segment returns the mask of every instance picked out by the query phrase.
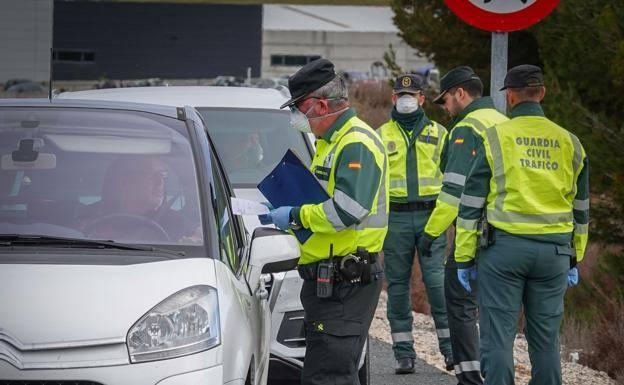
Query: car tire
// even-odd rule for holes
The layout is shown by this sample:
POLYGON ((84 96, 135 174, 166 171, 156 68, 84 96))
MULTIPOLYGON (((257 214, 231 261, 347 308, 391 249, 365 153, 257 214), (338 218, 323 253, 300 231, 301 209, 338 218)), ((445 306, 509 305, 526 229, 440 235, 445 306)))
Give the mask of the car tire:
POLYGON ((361 368, 359 369, 358 374, 359 381, 361 385, 369 385, 370 383, 370 356, 369 352, 370 348, 370 342, 367 337, 367 339, 365 357, 364 362, 361 368))

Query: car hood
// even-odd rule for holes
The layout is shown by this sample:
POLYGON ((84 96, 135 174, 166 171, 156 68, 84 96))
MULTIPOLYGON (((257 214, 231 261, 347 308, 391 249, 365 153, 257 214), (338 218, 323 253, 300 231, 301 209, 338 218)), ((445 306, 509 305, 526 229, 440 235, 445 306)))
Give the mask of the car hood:
POLYGON ((204 284, 217 287, 214 260, 203 258, 199 259, 182 259, 126 265, 19 264, 4 264, 0 268, 0 341, 4 340, 21 350, 31 350, 112 344, 125 342, 127 332, 145 313, 171 295, 189 286, 204 284))

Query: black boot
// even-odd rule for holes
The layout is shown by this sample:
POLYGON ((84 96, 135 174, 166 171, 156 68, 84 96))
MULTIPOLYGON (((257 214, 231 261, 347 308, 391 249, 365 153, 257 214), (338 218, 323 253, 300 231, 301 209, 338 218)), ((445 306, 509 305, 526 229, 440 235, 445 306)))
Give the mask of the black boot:
POLYGON ((395 370, 396 375, 397 374, 407 374, 414 373, 414 359, 410 357, 403 357, 398 359, 397 360, 397 366, 395 370))
POLYGON ((450 371, 454 370, 454 362, 452 354, 449 353, 449 354, 444 355, 445 370, 450 371))

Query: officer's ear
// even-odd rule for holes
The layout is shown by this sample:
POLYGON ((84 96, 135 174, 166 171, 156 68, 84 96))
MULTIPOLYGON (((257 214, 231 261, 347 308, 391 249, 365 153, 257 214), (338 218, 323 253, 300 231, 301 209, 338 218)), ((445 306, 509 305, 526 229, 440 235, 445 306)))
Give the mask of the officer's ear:
POLYGON ((540 86, 541 90, 539 95, 539 99, 540 103, 545 97, 546 93, 546 88, 544 86, 540 86))
POLYGON ((328 114, 332 112, 331 108, 329 106, 329 100, 325 99, 320 99, 318 105, 320 109, 320 111, 318 111, 318 115, 321 116, 328 114))
POLYGON ((420 106, 424 105, 425 100, 426 98, 424 93, 423 92, 419 92, 417 95, 417 99, 420 106))

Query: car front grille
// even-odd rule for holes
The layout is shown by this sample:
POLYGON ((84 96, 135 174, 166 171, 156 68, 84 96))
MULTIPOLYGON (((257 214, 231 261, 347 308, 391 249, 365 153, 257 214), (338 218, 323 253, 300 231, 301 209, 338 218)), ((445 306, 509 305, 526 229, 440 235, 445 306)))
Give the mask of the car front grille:
POLYGON ((0 385, 104 385, 98 382, 86 381, 61 380, 33 380, 29 381, 19 380, 4 380, 0 379, 0 385))

